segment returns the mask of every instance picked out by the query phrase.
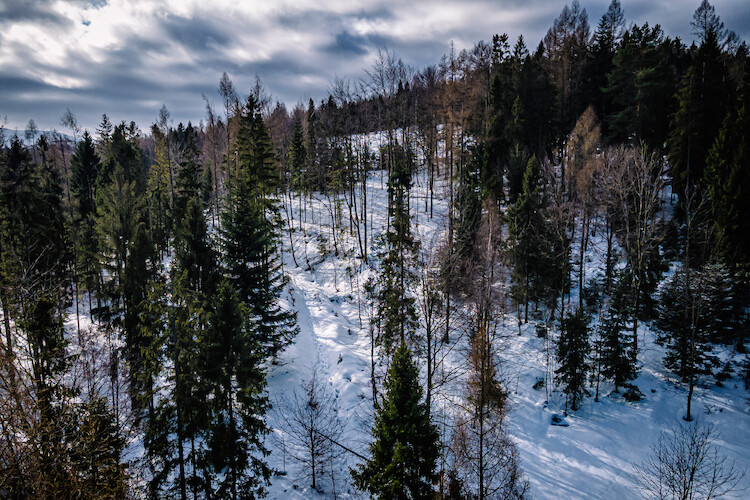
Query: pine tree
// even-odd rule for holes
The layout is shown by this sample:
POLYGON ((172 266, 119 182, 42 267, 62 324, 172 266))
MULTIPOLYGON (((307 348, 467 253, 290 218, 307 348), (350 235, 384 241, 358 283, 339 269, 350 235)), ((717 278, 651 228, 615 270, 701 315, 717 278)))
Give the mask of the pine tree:
POLYGON ((563 385, 563 391, 566 395, 566 408, 568 404, 573 411, 577 411, 583 398, 588 392, 585 387, 589 365, 588 361, 589 355, 589 334, 588 319, 583 311, 579 309, 575 314, 569 314, 563 319, 557 349, 557 360, 560 366, 556 371, 557 381, 563 385))
POLYGON ((395 499, 432 499, 432 484, 436 478, 434 472, 438 454, 438 442, 439 436, 435 427, 430 420, 429 407, 421 401, 422 389, 419 384, 418 371, 404 342, 400 344, 394 355, 385 385, 386 392, 381 405, 376 411, 373 433, 374 441, 371 446, 371 458, 351 472, 357 486, 380 498, 395 499))

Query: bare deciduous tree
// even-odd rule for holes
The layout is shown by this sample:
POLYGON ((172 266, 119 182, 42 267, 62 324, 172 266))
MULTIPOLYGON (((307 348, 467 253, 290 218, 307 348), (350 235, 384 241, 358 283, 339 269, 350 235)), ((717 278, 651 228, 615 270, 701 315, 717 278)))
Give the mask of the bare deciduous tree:
POLYGON ((312 489, 320 489, 320 479, 328 476, 334 491, 336 486, 335 470, 345 450, 339 444, 344 427, 343 422, 339 419, 335 399, 325 392, 325 387, 320 383, 319 375, 315 372, 303 388, 303 392, 297 392, 290 398, 281 402, 279 407, 283 430, 285 435, 283 446, 295 461, 301 464, 301 477, 310 478, 312 489))
POLYGON ((633 324, 633 357, 638 353, 637 335, 638 323, 642 310, 644 292, 653 292, 647 289, 649 269, 658 253, 660 238, 658 214, 661 206, 661 195, 666 183, 665 162, 654 153, 643 147, 620 147, 603 152, 606 164, 602 171, 601 185, 605 192, 604 197, 610 205, 607 213, 620 215, 614 223, 615 231, 626 254, 629 285, 633 302, 632 306, 633 324))
POLYGON ((693 423, 691 424, 679 424, 675 427, 662 433, 652 447, 652 455, 636 468, 635 473, 636 482, 643 497, 649 499, 689 500, 698 499, 710 499, 741 492, 740 483, 746 472, 733 461, 729 461, 716 445, 717 433, 712 425, 693 423))

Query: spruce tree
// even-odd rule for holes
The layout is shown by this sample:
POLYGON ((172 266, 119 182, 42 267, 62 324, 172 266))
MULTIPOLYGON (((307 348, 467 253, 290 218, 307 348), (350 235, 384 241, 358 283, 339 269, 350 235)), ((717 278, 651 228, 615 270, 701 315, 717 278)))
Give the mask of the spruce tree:
POLYGON ((168 159, 166 138, 155 124, 152 128, 152 135, 155 140, 155 159, 149 170, 149 174, 147 182, 147 190, 148 210, 150 231, 157 247, 162 253, 166 250, 168 241, 172 231, 173 204, 170 199, 170 167, 168 159))
POLYGON ((128 180, 124 167, 116 164, 107 182, 97 190, 97 203, 96 230, 99 238, 100 260, 101 267, 109 271, 111 277, 105 284, 105 296, 112 300, 112 314, 116 316, 123 311, 126 305, 123 301, 123 288, 125 284, 125 273, 128 268, 128 260, 131 242, 135 236, 142 213, 143 207, 143 198, 137 194, 135 180, 128 180))
POLYGON ((376 410, 373 432, 374 441, 371 445, 371 459, 351 471, 357 487, 383 499, 430 499, 433 494, 432 485, 436 478, 434 471, 439 451, 437 430, 430 420, 429 407, 421 401, 422 393, 417 370, 406 344, 402 342, 396 351, 385 384, 386 392, 381 404, 376 410))
POLYGON ((190 122, 185 128, 181 122, 175 132, 179 149, 180 157, 180 168, 175 181, 175 188, 173 212, 174 226, 179 225, 184 216, 189 200, 194 199, 199 199, 200 191, 200 175, 199 154, 197 140, 198 142, 197 133, 190 122))
POLYGON ((585 386, 589 367, 589 334, 588 319, 583 311, 579 309, 575 314, 568 313, 562 321, 560 336, 557 348, 557 360, 560 366, 556 371, 558 382, 562 384, 563 391, 566 395, 566 408, 568 403, 573 411, 577 410, 584 396, 588 393, 585 386))
POLYGON ((205 403, 209 419, 207 436, 208 452, 206 457, 210 468, 216 476, 215 494, 222 498, 251 498, 263 496, 271 471, 262 458, 268 454, 263 444, 263 436, 269 432, 263 417, 269 406, 263 391, 266 383, 264 370, 261 366, 266 351, 254 332, 252 323, 248 321, 248 311, 229 281, 221 281, 208 311, 208 325, 201 338, 202 347, 199 365, 201 376, 208 389, 208 396, 205 403))
POLYGON ((508 227, 511 259, 513 263, 513 269, 511 275, 513 282, 513 293, 516 303, 525 305, 525 317, 524 321, 528 321, 528 303, 534 291, 534 283, 538 282, 538 276, 545 271, 538 266, 539 250, 541 243, 540 234, 544 229, 542 192, 539 183, 539 163, 536 157, 532 157, 527 164, 523 179, 522 189, 518 198, 508 211, 508 227))
POLYGON ((615 384, 615 393, 621 388, 625 387, 637 376, 637 368, 635 362, 636 356, 631 353, 633 348, 632 333, 627 327, 630 301, 627 296, 629 290, 626 283, 618 276, 613 295, 599 326, 601 330, 599 350, 599 359, 601 374, 615 384))
MULTIPOLYGON (((712 327, 717 318, 712 315, 716 312, 718 317, 724 316, 718 311, 712 311, 707 293, 705 272, 693 271, 689 274, 681 267, 666 284, 659 297, 658 317, 655 323, 661 332, 657 341, 668 349, 664 362, 665 366, 679 376, 682 382, 690 382, 697 377, 711 375, 718 364, 718 358, 712 353, 711 335, 712 327)), ((728 304, 727 297, 721 297, 724 305, 728 304)))
POLYGON ((98 249, 95 226, 96 204, 95 206, 97 180, 101 166, 94 142, 88 132, 84 132, 83 139, 78 143, 71 159, 71 191, 78 204, 77 218, 74 222, 77 227, 78 250, 77 252, 79 272, 82 276, 84 286, 92 293, 98 286, 99 282, 98 275, 100 271, 97 257, 98 249))
POLYGON ((750 210, 750 72, 746 70, 743 96, 736 111, 728 113, 708 154, 703 182, 714 228, 714 237, 718 253, 730 262, 750 263, 750 219, 747 215, 750 210))
POLYGON ((484 194, 481 183, 481 172, 484 160, 484 142, 472 148, 471 160, 461 171, 462 178, 455 202, 455 211, 458 215, 457 227, 453 245, 453 249, 442 271, 450 285, 459 287, 462 291, 473 286, 470 270, 474 263, 477 251, 477 232, 481 224, 482 212, 482 198, 484 194))
POLYGON ((642 141, 655 148, 661 148, 666 140, 669 130, 669 117, 674 111, 673 95, 675 90, 675 83, 669 59, 669 40, 664 38, 663 32, 659 26, 650 27, 647 23, 641 26, 634 25, 623 36, 621 45, 613 57, 612 68, 608 73, 604 88, 604 95, 608 103, 604 122, 606 126, 605 135, 610 142, 627 142, 636 144, 642 141))
POLYGON ((673 181, 673 191, 682 198, 688 190, 692 192, 697 186, 701 186, 708 153, 727 113, 732 92, 722 51, 718 38, 719 34, 713 29, 709 29, 695 55, 691 66, 682 78, 678 94, 678 108, 673 118, 673 125, 669 140, 669 152, 673 181))
POLYGON ((379 278, 378 309, 380 318, 380 329, 378 343, 385 348, 386 352, 391 353, 398 343, 411 341, 417 326, 417 314, 414 297, 407 292, 416 281, 413 269, 413 265, 418 244, 411 233, 409 205, 409 190, 411 186, 412 166, 412 157, 410 152, 395 144, 389 147, 387 154, 391 155, 392 168, 389 180, 389 224, 385 236, 386 248, 382 257, 382 268, 379 278))
POLYGON ((74 152, 71 158, 71 191, 78 203, 78 212, 80 220, 85 220, 91 215, 95 213, 95 194, 97 182, 97 178, 100 167, 100 160, 95 148, 93 140, 87 131, 85 131, 82 140, 77 144, 74 152))
POLYGON ((625 23, 624 14, 619 0, 611 0, 607 10, 601 17, 594 35, 592 47, 587 69, 587 77, 591 80, 590 84, 594 93, 592 101, 597 116, 604 117, 609 113, 611 105, 611 97, 605 94, 604 89, 607 83, 607 75, 612 69, 615 55, 623 38, 625 23))
POLYGON ((289 152, 290 162, 290 168, 292 179, 292 188, 302 193, 306 187, 306 163, 307 151, 304 142, 304 138, 302 126, 300 119, 295 119, 293 127, 292 139, 289 152))
POLYGON ((254 330, 265 356, 273 356, 296 334, 296 318, 294 314, 281 308, 279 301, 285 282, 280 266, 277 249, 279 235, 278 210, 275 192, 278 181, 278 173, 273 162, 273 149, 257 104, 251 95, 240 119, 238 181, 233 193, 232 206, 225 211, 222 217, 221 237, 225 269, 230 281, 238 292, 241 299, 249 308, 254 330))

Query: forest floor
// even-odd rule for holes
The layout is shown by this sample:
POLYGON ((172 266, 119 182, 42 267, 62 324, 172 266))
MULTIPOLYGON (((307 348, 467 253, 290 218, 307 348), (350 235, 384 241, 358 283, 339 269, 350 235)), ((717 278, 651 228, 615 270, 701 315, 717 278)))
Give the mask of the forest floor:
MULTIPOLYGON (((368 239, 369 266, 357 259, 356 233, 348 232, 348 205, 341 204, 342 229, 334 236, 335 203, 321 194, 304 201, 306 214, 300 214, 300 199, 286 200, 294 231, 283 234, 284 268, 290 279, 283 296, 284 305, 296 311, 300 332, 269 369, 267 391, 274 407, 267 418, 273 430, 267 441, 270 466, 286 473, 273 477, 268 498, 366 498, 352 487, 348 470, 362 460, 344 450, 327 470, 316 491, 311 488, 308 468, 294 460, 294 446, 281 413, 296 394, 301 396, 313 373, 334 402, 342 430, 341 443, 361 455, 368 455, 373 409, 370 376, 370 319, 373 312, 364 296, 363 283, 377 272, 376 241, 369 237, 383 232, 387 211, 387 190, 384 172, 371 172, 367 185, 368 239), (294 246, 295 265, 290 245, 294 246)), ((688 390, 663 368, 664 349, 655 343, 655 335, 647 323, 639 328, 639 376, 634 382, 646 397, 641 402, 629 403, 608 383, 600 383, 598 402, 586 397, 581 409, 567 416, 569 427, 550 426, 551 415, 565 411, 565 398, 559 391, 550 392, 532 387, 555 369, 546 362, 551 343, 537 336, 534 322, 519 326, 514 310, 501 318, 498 336, 499 372, 510 395, 510 411, 505 422, 520 451, 521 465, 531 484, 531 497, 538 499, 613 499, 636 498, 634 468, 648 456, 661 431, 683 424, 688 390)), ((692 410, 697 421, 713 425, 718 432, 717 446, 742 468, 750 465, 750 409, 747 391, 736 373, 719 388, 710 380, 696 388, 692 410)), ((440 368, 446 382, 436 390, 434 419, 443 431, 451 421, 451 402, 462 396, 465 385, 467 339, 457 326, 443 350, 444 360, 440 368)), ((412 190, 412 226, 421 243, 422 257, 433 255, 444 237, 448 204, 446 183, 441 178, 437 184, 433 217, 425 207, 426 179, 418 176, 412 190)), ((593 243, 586 256, 587 278, 601 267, 601 251, 593 243)), ((721 359, 737 364, 742 356, 719 346, 721 359)), ((750 489, 750 475, 746 475, 741 485, 750 489)), ((386 368, 378 364, 375 372, 382 377, 386 368)), ((577 302, 577 290, 572 290, 571 303, 577 302)))

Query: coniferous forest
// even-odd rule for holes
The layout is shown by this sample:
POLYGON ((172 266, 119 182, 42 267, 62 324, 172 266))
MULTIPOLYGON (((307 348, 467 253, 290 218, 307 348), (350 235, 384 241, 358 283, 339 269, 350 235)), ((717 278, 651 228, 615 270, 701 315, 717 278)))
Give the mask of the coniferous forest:
POLYGON ((197 121, 175 124, 166 105, 154 110, 153 123, 111 122, 106 109, 96 130, 85 130, 70 109, 60 119, 63 132, 40 132, 31 119, 24 134, 0 130, 0 498, 122 499, 373 498, 392 499, 667 498, 698 499, 747 494, 750 457, 750 406, 750 54, 748 42, 724 27, 719 11, 705 0, 694 8, 691 46, 654 25, 630 23, 619 0, 612 0, 601 19, 589 19, 584 5, 575 0, 563 8, 540 42, 500 34, 461 51, 452 48, 432 66, 411 68, 394 52, 383 48, 357 81, 331 77, 328 96, 290 107, 272 98, 261 82, 242 90, 223 72, 197 121))

